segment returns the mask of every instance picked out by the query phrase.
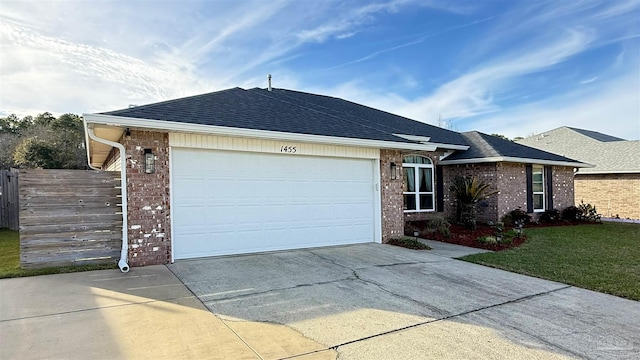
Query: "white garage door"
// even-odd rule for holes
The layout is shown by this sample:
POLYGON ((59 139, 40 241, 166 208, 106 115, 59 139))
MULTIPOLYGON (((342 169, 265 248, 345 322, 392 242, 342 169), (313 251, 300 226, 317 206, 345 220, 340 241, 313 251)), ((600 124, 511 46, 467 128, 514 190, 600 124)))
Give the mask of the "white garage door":
POLYGON ((173 255, 176 259, 333 245, 374 242, 374 161, 369 159, 351 159, 207 150, 172 148, 171 170, 172 180, 173 255))

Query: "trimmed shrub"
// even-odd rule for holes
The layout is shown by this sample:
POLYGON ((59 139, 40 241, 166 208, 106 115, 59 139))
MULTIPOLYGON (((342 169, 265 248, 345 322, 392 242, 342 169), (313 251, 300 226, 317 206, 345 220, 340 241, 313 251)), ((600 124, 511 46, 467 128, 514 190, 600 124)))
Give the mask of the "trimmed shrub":
POLYGON ((541 214, 540 218, 540 222, 547 223, 555 223, 561 220, 561 216, 560 211, 556 209, 551 209, 553 210, 547 210, 543 213, 541 214))
POLYGON ((513 225, 519 222, 524 222, 522 223, 526 224, 530 223, 532 219, 530 215, 519 207, 517 209, 513 210, 509 213, 511 217, 513 225))
POLYGON ((562 210, 562 219, 568 221, 574 221, 578 220, 581 216, 582 212, 578 207, 574 206, 570 206, 562 210))

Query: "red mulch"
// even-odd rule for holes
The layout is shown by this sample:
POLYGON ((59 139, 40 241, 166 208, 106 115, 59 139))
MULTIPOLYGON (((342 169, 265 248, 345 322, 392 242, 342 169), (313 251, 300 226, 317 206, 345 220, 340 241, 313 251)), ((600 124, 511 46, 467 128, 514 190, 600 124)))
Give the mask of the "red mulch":
MULTIPOLYGON (((476 240, 480 237, 485 236, 495 236, 495 229, 488 225, 484 224, 478 224, 476 230, 467 229, 463 226, 455 224, 451 225, 450 231, 451 235, 447 238, 438 232, 429 231, 425 229, 422 229, 419 236, 422 238, 471 247, 495 251, 500 251, 520 246, 527 240, 526 233, 526 228, 531 228, 555 226, 568 226, 588 224, 600 224, 598 223, 591 223, 574 221, 576 222, 537 223, 530 223, 525 226, 525 234, 520 238, 513 238, 511 244, 484 244, 476 240)), ((505 227, 503 233, 508 231, 512 228, 505 227)), ((407 235, 412 237, 412 233, 407 235)))
MULTIPOLYGON (((478 224, 476 230, 467 229, 463 226, 452 224, 450 230, 450 236, 448 239, 438 232, 433 232, 421 231, 420 236, 427 239, 477 248, 495 251, 503 250, 519 246, 526 241, 526 235, 520 238, 513 238, 512 244, 484 244, 477 241, 478 238, 484 236, 495 236, 495 229, 485 224, 478 224)), ((504 233, 510 229, 505 228, 504 233)))

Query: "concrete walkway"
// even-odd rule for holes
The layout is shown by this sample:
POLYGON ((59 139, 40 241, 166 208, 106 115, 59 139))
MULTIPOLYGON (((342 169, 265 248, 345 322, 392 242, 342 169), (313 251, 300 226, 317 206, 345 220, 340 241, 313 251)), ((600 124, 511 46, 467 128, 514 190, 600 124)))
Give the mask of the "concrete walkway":
POLYGON ((303 359, 335 359, 336 353, 282 325, 246 322, 242 324, 226 323, 214 315, 163 265, 132 269, 130 273, 124 275, 117 270, 109 270, 0 280, 0 359, 277 359, 288 357, 303 359), (312 355, 295 357, 307 353, 312 355))
POLYGON ((417 240, 431 247, 430 254, 441 256, 454 259, 463 257, 469 255, 490 252, 492 251, 488 250, 458 245, 432 240, 424 239, 419 239, 417 240))

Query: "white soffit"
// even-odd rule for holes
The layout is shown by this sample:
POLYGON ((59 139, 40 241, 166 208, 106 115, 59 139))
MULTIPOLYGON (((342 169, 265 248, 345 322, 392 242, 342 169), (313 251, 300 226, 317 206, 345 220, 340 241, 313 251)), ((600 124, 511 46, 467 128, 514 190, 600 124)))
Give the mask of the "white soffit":
MULTIPOLYGON (((101 167, 104 163, 113 148, 108 145, 94 141, 90 139, 88 145, 91 158, 91 165, 97 167, 101 167)), ((124 128, 114 126, 98 125, 93 124, 89 125, 93 130, 97 137, 115 142, 119 142, 125 130, 124 128)))

